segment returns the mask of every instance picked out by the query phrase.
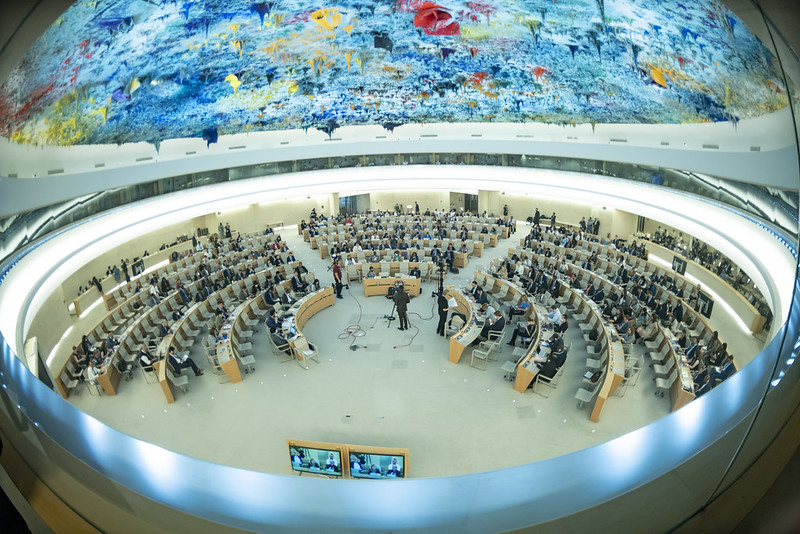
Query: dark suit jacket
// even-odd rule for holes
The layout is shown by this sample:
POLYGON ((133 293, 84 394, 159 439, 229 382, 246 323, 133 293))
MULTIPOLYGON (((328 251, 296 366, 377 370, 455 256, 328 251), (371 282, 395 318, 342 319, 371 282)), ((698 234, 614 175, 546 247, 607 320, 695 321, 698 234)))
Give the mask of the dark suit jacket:
POLYGON ((407 304, 409 303, 410 299, 408 295, 405 291, 397 291, 395 294, 394 299, 397 309, 398 313, 405 313, 407 309, 407 304))
POLYGON ((558 367, 555 359, 551 357, 543 364, 539 373, 543 376, 549 379, 553 378, 558 370, 558 367))
POLYGON ((494 322, 489 328, 489 331, 498 331, 502 332, 504 328, 505 324, 505 318, 506 317, 502 316, 494 322))

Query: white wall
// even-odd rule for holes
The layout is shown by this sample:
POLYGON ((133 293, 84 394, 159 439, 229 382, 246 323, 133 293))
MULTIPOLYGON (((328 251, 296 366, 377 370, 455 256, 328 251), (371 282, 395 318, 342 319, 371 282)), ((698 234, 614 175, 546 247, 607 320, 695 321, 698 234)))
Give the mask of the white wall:
POLYGON ((441 209, 449 209, 450 201, 450 195, 449 191, 418 190, 420 191, 403 191, 391 192, 383 191, 370 193, 370 210, 393 210, 395 205, 399 203, 405 210, 408 205, 414 206, 415 201, 419 203, 421 212, 424 212, 428 207, 432 210, 441 209))
POLYGON ((389 133, 379 126, 352 126, 339 129, 334 143, 323 132, 299 130, 263 132, 222 136, 218 143, 208 146, 201 138, 166 140, 157 152, 152 145, 142 143, 113 146, 36 147, 0 140, 0 186, 9 193, 0 198, 0 217, 110 188, 179 175, 277 161, 304 160, 311 154, 316 157, 358 154, 457 152, 525 154, 625 162, 686 170, 789 189, 798 188, 798 164, 793 127, 789 109, 740 122, 735 127, 730 123, 663 125, 587 124, 568 128, 538 123, 489 123, 404 125, 389 133), (38 182, 1 178, 12 174, 21 178, 37 177, 38 182), (63 170, 62 174, 48 176, 49 171, 63 170))

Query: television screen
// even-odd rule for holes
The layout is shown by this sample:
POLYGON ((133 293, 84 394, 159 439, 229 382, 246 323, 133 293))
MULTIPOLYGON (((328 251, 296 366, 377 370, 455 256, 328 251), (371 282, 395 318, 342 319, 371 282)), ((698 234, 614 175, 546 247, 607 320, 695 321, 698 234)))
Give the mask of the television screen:
POLYGON ((297 441, 293 441, 287 440, 289 450, 291 466, 292 470, 301 473, 314 473, 323 475, 339 477, 343 475, 342 464, 343 448, 339 445, 315 442, 297 441))
POLYGON ((672 268, 679 274, 684 276, 687 264, 686 260, 678 256, 673 256, 672 268))
POLYGON ((350 477, 355 478, 378 479, 390 479, 405 478, 407 474, 408 462, 408 450, 376 447, 369 447, 349 446, 349 463, 350 477))
POLYGON ((136 260, 132 265, 132 276, 136 276, 142 273, 145 269, 144 262, 143 260, 136 260))
POLYGON ((701 291, 698 295, 698 311, 703 315, 708 318, 710 318, 714 303, 711 297, 701 291))

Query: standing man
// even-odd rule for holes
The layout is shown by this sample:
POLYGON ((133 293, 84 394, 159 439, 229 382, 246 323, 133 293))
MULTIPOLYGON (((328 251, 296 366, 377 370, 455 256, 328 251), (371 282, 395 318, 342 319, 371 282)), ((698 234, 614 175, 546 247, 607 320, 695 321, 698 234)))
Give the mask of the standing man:
POLYGON ((451 308, 448 302, 449 291, 444 291, 438 295, 438 300, 437 305, 439 317, 439 322, 437 328, 437 333, 445 338, 445 326, 447 318, 448 312, 451 308))
POLYGON ((342 272, 339 260, 334 260, 333 269, 333 274, 335 282, 335 286, 336 298, 342 299, 341 293, 343 284, 342 283, 342 272))
POLYGON ((120 261, 123 274, 128 284, 130 281, 130 277, 128 271, 128 267, 126 261, 122 258, 120 261))
POLYGON ((397 329, 402 331, 408 329, 407 306, 410 300, 408 295, 404 289, 404 285, 400 284, 397 288, 394 298, 397 310, 400 325, 397 329))
POLYGON ((541 215, 539 210, 540 209, 536 208, 533 220, 533 225, 537 227, 539 226, 540 222, 541 215))

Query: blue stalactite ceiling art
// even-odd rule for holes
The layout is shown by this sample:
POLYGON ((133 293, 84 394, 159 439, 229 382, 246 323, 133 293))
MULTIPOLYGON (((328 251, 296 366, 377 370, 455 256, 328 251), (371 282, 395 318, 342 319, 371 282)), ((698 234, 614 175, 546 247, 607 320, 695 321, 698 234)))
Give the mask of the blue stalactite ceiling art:
POLYGON ((739 120, 773 112, 787 105, 787 94, 768 51, 721 2, 681 0, 509 0, 485 1, 359 0, 319 3, 304 0, 238 1, 78 0, 43 34, 0 88, 0 134, 18 142, 57 145, 146 142, 156 143, 172 138, 212 136, 264 130, 316 128, 329 133, 345 125, 378 124, 390 129, 409 123, 469 122, 616 123, 680 123, 739 120))

